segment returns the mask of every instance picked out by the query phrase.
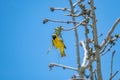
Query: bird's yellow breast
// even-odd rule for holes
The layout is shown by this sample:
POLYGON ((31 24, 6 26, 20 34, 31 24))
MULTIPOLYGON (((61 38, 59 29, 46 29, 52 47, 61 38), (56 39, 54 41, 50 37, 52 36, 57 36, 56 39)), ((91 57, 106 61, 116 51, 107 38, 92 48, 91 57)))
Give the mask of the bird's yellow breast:
POLYGON ((55 47, 61 49, 59 48, 64 48, 64 44, 58 37, 54 39, 53 42, 53 43, 55 47))

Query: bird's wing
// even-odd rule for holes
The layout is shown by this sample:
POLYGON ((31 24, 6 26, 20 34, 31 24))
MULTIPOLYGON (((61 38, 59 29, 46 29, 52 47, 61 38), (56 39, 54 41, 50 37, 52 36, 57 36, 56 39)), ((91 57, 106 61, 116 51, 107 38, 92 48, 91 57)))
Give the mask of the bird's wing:
POLYGON ((63 43, 65 50, 66 48, 66 47, 63 40, 60 41, 63 43))

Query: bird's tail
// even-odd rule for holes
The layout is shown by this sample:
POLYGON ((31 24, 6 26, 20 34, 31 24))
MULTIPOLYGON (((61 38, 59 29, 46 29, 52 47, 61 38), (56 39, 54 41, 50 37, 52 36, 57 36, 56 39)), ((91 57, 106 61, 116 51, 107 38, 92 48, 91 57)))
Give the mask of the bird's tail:
POLYGON ((65 48, 61 49, 60 50, 61 57, 65 57, 66 55, 64 49, 65 48))

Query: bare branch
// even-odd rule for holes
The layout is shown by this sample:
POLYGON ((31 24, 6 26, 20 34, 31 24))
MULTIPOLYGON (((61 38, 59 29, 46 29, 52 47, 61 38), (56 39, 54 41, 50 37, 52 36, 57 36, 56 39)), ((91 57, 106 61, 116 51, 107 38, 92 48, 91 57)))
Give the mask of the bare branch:
POLYGON ((114 45, 116 43, 114 43, 119 37, 120 39, 120 35, 118 33, 117 38, 115 34, 115 37, 110 38, 109 43, 110 44, 114 45))
POLYGON ((112 77, 111 79, 113 72, 113 60, 115 52, 115 49, 112 53, 111 62, 110 73, 110 80, 112 80, 112 77))
POLYGON ((96 56, 97 70, 97 72, 98 80, 102 80, 101 66, 101 64, 99 52, 100 51, 99 48, 98 41, 97 32, 96 21, 96 17, 94 9, 95 10, 96 9, 94 5, 94 1, 92 0, 90 0, 90 4, 92 17, 90 18, 92 18, 92 22, 93 34, 94 45, 96 56))
MULTIPOLYGON (((81 76, 80 70, 80 66, 81 68, 80 63, 80 53, 79 48, 79 44, 78 40, 79 42, 78 37, 78 33, 76 28, 74 29, 76 41, 76 49, 77 61, 78 68, 79 76, 82 77, 84 76, 82 74, 81 76)), ((72 0, 69 0, 70 5, 71 9, 71 14, 75 15, 74 14, 74 9, 73 5, 72 0)), ((75 21, 75 17, 73 15, 72 17, 72 21, 75 21)), ((74 28, 76 25, 74 22, 73 24, 74 28)))
POLYGON ((108 51, 106 51, 102 54, 100 55, 103 56, 111 50, 112 46, 113 45, 110 45, 107 50, 108 51))
POLYGON ((78 24, 71 28, 64 28, 61 30, 65 31, 68 31, 73 30, 80 26, 81 24, 82 26, 83 21, 79 22, 71 21, 64 21, 56 20, 46 19, 49 21, 54 22, 65 23, 70 24, 68 23, 73 23, 78 24))
POLYGON ((67 11, 69 12, 71 11, 67 8, 58 8, 50 7, 50 10, 53 12, 55 10, 67 11))
POLYGON ((101 48, 102 49, 109 40, 111 35, 112 34, 116 27, 120 22, 120 18, 118 18, 113 25, 109 31, 106 37, 103 42, 102 42, 100 46, 101 48))
POLYGON ((74 7, 84 1, 85 0, 79 0, 73 4, 73 8, 74 7))
POLYGON ((78 22, 73 21, 75 22, 72 21, 67 21, 57 20, 47 19, 48 21, 61 23, 68 23, 66 24, 73 23, 80 23, 78 22))
POLYGON ((109 44, 107 43, 101 51, 100 53, 102 57, 104 55, 103 51, 104 53, 109 44), (102 53, 103 53, 103 54, 102 55, 102 53))
POLYGON ((79 78, 81 77, 77 74, 75 74, 68 80, 89 80, 86 78, 79 78))
MULTIPOLYGON (((67 28, 65 29, 64 27, 63 31, 68 31, 77 29, 79 26, 85 24, 84 21, 86 20, 83 20, 77 24, 75 23, 77 25, 73 25, 75 26, 71 28, 67 28)), ((73 24, 74 24, 74 23, 73 22, 73 24)))
POLYGON ((81 41, 80 43, 84 50, 84 56, 83 61, 81 65, 81 67, 85 67, 88 63, 87 58, 88 58, 87 51, 84 41, 81 41))
POLYGON ((52 63, 51 62, 49 66, 51 70, 53 68, 51 67, 57 66, 58 67, 62 67, 63 69, 67 69, 77 71, 79 70, 76 68, 75 68, 68 66, 60 64, 52 63))
POLYGON ((73 30, 80 26, 82 24, 80 23, 74 27, 70 28, 66 28, 66 30, 64 27, 63 31, 68 31, 73 30))
POLYGON ((81 25, 85 25, 86 24, 85 21, 87 20, 83 20, 79 22, 73 21, 67 21, 55 20, 49 19, 47 18, 43 20, 43 24, 47 23, 48 21, 61 23, 66 23, 69 24, 70 23, 77 24, 71 28, 62 28, 63 31, 68 31, 73 30, 77 28, 81 25))
POLYGON ((114 45, 116 40, 117 41, 119 37, 120 39, 120 35, 118 34, 116 34, 115 37, 110 38, 109 42, 107 42, 103 48, 100 53, 101 55, 102 56, 106 54, 106 53, 110 51, 110 50, 114 45), (107 50, 105 53, 105 51, 109 44, 111 44, 107 50), (103 52, 104 52, 104 53, 103 54, 103 52))
POLYGON ((111 80, 116 76, 119 71, 116 71, 110 78, 109 80, 111 80))
POLYGON ((90 40, 92 39, 89 39, 88 34, 89 34, 89 30, 87 25, 85 25, 85 32, 86 44, 86 48, 88 52, 88 56, 90 56, 91 52, 89 45, 90 42, 94 42, 90 40))
POLYGON ((96 52, 98 48, 98 43, 97 30, 96 23, 96 19, 95 10, 94 12, 95 8, 94 5, 93 0, 90 0, 91 11, 92 15, 92 22, 93 34, 94 45, 96 52))

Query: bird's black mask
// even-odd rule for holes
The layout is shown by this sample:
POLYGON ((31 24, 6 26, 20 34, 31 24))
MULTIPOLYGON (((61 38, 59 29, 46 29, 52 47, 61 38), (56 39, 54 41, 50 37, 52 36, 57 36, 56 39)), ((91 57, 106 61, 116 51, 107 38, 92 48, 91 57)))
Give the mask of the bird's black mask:
POLYGON ((52 38, 55 39, 56 37, 56 35, 52 35, 52 38))

